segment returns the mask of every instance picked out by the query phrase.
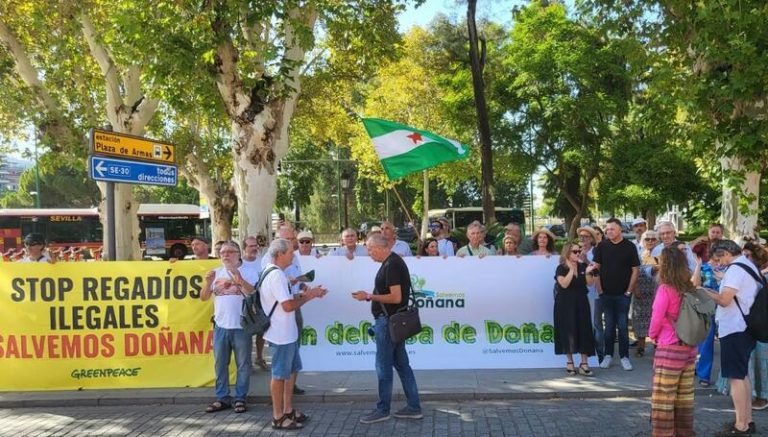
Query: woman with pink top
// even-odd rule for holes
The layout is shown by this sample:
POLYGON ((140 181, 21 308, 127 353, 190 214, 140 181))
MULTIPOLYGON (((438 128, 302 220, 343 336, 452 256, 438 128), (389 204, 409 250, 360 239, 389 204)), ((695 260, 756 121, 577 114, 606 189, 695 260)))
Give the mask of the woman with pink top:
POLYGON ((651 319, 648 335, 657 345, 653 364, 652 408, 651 417, 653 436, 695 436, 693 425, 694 401, 694 375, 697 347, 684 344, 676 335, 674 325, 679 315, 682 293, 694 291, 685 253, 673 246, 662 250, 660 261, 659 284, 653 304, 651 319))

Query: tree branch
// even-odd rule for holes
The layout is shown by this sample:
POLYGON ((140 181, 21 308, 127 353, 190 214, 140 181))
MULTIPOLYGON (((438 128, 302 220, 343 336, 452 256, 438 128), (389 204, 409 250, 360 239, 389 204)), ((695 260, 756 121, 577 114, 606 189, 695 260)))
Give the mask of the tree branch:
POLYGON ((120 82, 116 66, 106 48, 98 42, 96 31, 92 23, 86 14, 81 14, 80 18, 83 34, 89 46, 92 55, 101 69, 102 74, 106 82, 106 93, 108 110, 115 116, 120 112, 121 108, 124 104, 120 91, 120 82))

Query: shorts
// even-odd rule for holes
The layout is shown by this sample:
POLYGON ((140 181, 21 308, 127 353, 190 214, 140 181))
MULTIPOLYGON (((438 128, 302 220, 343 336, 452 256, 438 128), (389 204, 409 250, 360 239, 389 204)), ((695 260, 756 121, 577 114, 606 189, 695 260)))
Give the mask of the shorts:
POLYGON ((721 373, 724 378, 737 379, 745 379, 748 374, 749 360, 752 352, 756 345, 756 340, 746 331, 729 334, 730 335, 720 338, 721 373))
POLYGON ((301 370, 302 365, 299 353, 298 340, 296 342, 280 345, 269 343, 271 350, 272 359, 271 366, 271 374, 273 379, 280 380, 285 380, 290 379, 291 375, 301 370))

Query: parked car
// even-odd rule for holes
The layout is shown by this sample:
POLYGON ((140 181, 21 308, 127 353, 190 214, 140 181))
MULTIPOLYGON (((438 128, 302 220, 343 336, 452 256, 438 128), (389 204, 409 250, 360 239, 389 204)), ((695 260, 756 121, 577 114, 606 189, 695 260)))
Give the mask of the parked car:
POLYGON ((558 237, 565 237, 566 235, 566 231, 564 225, 560 224, 554 224, 550 225, 545 225, 544 228, 548 230, 558 237))

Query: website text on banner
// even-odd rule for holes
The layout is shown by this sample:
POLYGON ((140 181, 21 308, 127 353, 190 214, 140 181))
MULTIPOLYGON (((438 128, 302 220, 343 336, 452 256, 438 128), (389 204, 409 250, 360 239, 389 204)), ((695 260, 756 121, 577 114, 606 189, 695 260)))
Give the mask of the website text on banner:
POLYGON ((0 375, 0 390, 53 390, 87 388, 201 387, 211 385, 213 380, 211 317, 212 305, 198 300, 205 273, 219 264, 215 261, 175 262, 58 263, 54 265, 33 263, 6 263, 0 271, 0 375))
MULTIPOLYGON (((519 258, 490 256, 483 258, 405 258, 409 268, 423 327, 421 334, 408 340, 409 359, 414 369, 528 368, 548 368, 562 366, 562 357, 554 356, 553 307, 553 286, 557 257, 548 258, 533 256, 519 258)), ((350 261, 343 257, 300 257, 303 272, 315 269, 316 275, 313 284, 321 284, 329 290, 328 294, 303 311, 304 323, 301 354, 304 370, 372 370, 375 353, 375 341, 367 334, 372 321, 369 303, 362 303, 351 299, 351 292, 358 290, 372 291, 375 275, 380 265, 362 256, 350 261)))

